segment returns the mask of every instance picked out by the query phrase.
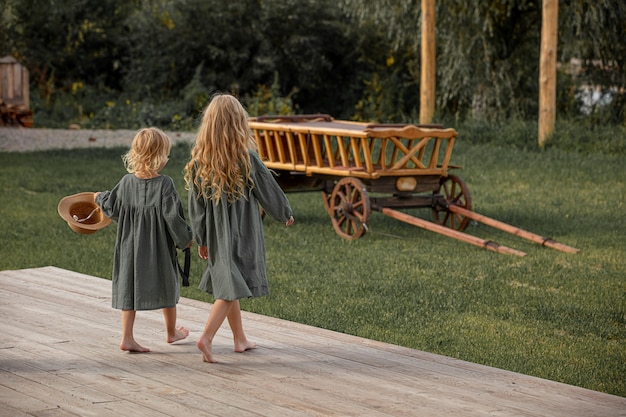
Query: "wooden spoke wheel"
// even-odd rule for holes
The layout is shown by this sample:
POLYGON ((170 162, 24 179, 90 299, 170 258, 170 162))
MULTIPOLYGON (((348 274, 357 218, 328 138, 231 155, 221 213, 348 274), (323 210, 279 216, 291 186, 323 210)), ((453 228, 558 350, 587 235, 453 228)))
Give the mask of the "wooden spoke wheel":
POLYGON ((440 225, 456 230, 461 231, 465 229, 470 219, 457 213, 450 212, 447 207, 451 205, 455 205, 471 211, 471 199, 468 188, 464 182, 460 177, 453 175, 440 179, 440 189, 433 193, 442 195, 445 200, 445 205, 435 204, 432 211, 434 222, 440 225))
POLYGON ((331 207, 331 201, 332 193, 327 193, 326 191, 322 191, 321 193, 322 195, 322 199, 324 207, 328 214, 332 217, 333 213, 331 207))
POLYGON ((362 182, 356 178, 346 177, 337 182, 334 188, 328 203, 329 205, 332 223, 337 234, 348 240, 353 240, 358 238, 365 232, 367 228, 366 224, 371 213, 370 202, 366 189, 362 182))

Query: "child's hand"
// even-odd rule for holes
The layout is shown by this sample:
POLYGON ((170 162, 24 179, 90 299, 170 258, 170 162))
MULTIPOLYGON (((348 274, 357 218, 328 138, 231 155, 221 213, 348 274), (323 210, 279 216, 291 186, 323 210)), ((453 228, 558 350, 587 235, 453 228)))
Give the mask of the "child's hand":
POLYGON ((287 227, 291 226, 294 222, 295 221, 292 215, 287 222, 285 224, 286 228, 287 227))
POLYGON ((208 258, 208 247, 206 246, 198 246, 198 254, 201 259, 207 260, 208 258))

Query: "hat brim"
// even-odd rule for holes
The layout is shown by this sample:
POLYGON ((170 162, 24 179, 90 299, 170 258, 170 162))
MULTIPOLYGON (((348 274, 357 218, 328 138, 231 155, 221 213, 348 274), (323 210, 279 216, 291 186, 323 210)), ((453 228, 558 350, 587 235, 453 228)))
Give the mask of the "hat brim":
POLYGON ((59 214, 67 223, 71 229, 80 234, 89 234, 94 233, 107 226, 111 223, 111 219, 104 215, 99 207, 94 201, 94 197, 95 193, 91 192, 84 192, 64 197, 59 201, 57 209, 59 214), (89 219, 80 222, 74 219, 74 215, 79 219, 86 219, 94 210, 96 210, 89 219))

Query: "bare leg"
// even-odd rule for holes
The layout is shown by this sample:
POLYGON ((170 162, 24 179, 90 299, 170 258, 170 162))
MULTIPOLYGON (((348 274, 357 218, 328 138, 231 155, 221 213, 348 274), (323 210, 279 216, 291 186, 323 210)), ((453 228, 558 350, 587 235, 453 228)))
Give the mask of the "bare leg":
POLYGON ((233 334, 234 344, 234 351, 237 352, 244 352, 244 351, 256 348, 256 343, 248 341, 245 335, 242 322, 240 306, 239 300, 235 300, 227 316, 228 322, 233 334))
POLYGON ((181 326, 176 329, 177 310, 176 306, 171 308, 164 308, 163 313, 166 327, 167 335, 166 339, 167 343, 172 343, 186 338, 189 334, 189 330, 181 326))
POLYGON ((202 353, 202 357, 203 361, 213 363, 217 362, 212 355, 212 340, 226 318, 233 303, 234 302, 220 299, 217 299, 212 306, 205 328, 202 334, 196 344, 198 348, 202 353))
POLYGON ((120 344, 120 349, 125 351, 136 352, 150 352, 150 348, 146 348, 140 345, 134 340, 133 331, 134 324, 136 312, 135 310, 122 310, 122 340, 120 344))

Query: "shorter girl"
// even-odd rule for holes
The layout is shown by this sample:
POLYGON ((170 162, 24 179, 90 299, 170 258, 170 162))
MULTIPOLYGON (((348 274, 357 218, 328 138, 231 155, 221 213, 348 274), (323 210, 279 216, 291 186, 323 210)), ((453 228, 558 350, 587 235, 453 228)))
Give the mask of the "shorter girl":
POLYGON ((189 214, 194 238, 197 242, 199 256, 207 262, 199 288, 214 295, 215 299, 203 333, 196 343, 205 362, 217 362, 212 354, 212 340, 223 322, 227 318, 234 337, 234 352, 241 352, 255 348, 256 344, 247 340, 242 324, 239 299, 268 294, 263 227, 259 203, 267 214, 289 226, 294 222, 288 200, 268 169, 255 152, 255 145, 248 126, 248 115, 237 99, 230 95, 216 95, 205 110, 195 145, 185 171, 185 178, 189 193, 189 214))
POLYGON ((176 327, 176 305, 180 297, 179 288, 176 249, 190 247, 193 243, 190 229, 186 222, 181 201, 171 178, 158 174, 167 163, 172 142, 165 133, 155 128, 146 128, 139 131, 134 138, 130 150, 122 157, 128 172, 112 190, 95 194, 95 201, 106 216, 118 221, 112 278, 112 308, 122 310, 122 338, 119 349, 134 352, 150 352, 149 348, 144 347, 135 341, 133 331, 136 310, 152 310, 162 308, 167 332, 166 341, 170 343, 186 338, 190 332, 184 327, 176 327))

